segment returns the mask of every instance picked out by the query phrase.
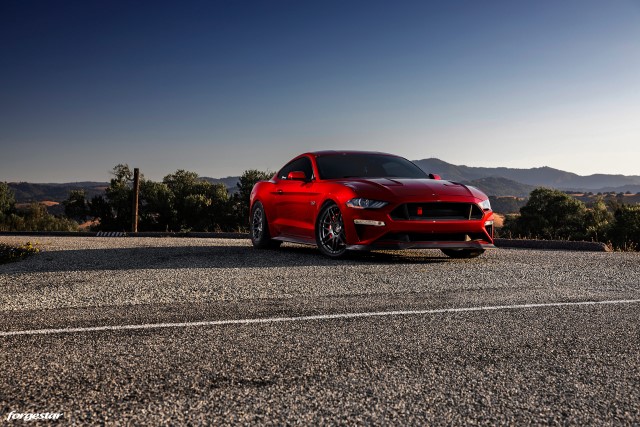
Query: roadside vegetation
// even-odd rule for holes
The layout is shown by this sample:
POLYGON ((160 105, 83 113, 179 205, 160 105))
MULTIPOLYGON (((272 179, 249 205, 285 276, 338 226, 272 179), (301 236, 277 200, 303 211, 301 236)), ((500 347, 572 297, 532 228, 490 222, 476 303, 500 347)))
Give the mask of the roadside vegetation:
POLYGON ((4 244, 0 243, 0 264, 16 261, 24 258, 28 256, 39 252, 39 248, 37 246, 37 242, 34 244, 30 242, 20 245, 14 245, 4 244))
POLYGON ((616 250, 638 250, 640 243, 640 204, 633 205, 622 203, 616 200, 605 201, 602 197, 596 197, 593 203, 588 206, 583 202, 561 191, 547 188, 538 188, 531 192, 528 202, 520 209, 520 214, 506 216, 504 225, 500 232, 500 237, 515 238, 595 241, 606 243, 616 250))
MULTIPOLYGON (((616 250, 640 250, 640 203, 626 203, 627 195, 585 195, 582 199, 578 195, 547 188, 536 188, 530 194, 528 199, 503 197, 491 199, 495 210, 506 214, 503 227, 496 230, 500 237, 513 238, 595 241, 606 243, 616 250)), ((256 170, 246 170, 240 178, 235 191, 229 192, 223 183, 214 184, 200 178, 195 172, 178 170, 167 175, 159 183, 140 176, 139 211, 139 230, 170 232, 201 231, 215 231, 230 232, 247 230, 250 192, 256 182, 270 178, 274 173, 256 170)), ((16 208, 15 198, 7 185, 0 182, 0 231, 77 231, 80 224, 91 224, 91 229, 97 231, 129 231, 131 226, 133 191, 133 171, 125 164, 120 164, 112 169, 112 178, 104 194, 96 195, 89 199, 83 190, 72 190, 64 203, 64 215, 54 216, 48 213, 45 206, 35 203, 21 209, 16 208)))
MULTIPOLYGON (((140 176, 139 209, 139 231, 181 232, 188 231, 246 231, 249 213, 249 196, 254 184, 261 180, 270 179, 273 173, 254 170, 246 170, 240 178, 236 191, 231 194, 223 184, 213 184, 202 179, 194 172, 179 170, 166 176, 159 183, 140 176)), ((113 177, 104 195, 94 196, 91 200, 87 200, 84 191, 71 191, 68 199, 63 202, 66 216, 80 223, 93 219, 100 219, 94 228, 103 231, 129 231, 131 227, 133 192, 133 171, 125 164, 119 164, 112 171, 113 177)))
POLYGON ((74 231, 78 230, 78 223, 66 217, 57 217, 49 214, 46 207, 39 203, 31 203, 26 207, 17 209, 14 194, 6 183, 0 182, 0 231, 74 231))

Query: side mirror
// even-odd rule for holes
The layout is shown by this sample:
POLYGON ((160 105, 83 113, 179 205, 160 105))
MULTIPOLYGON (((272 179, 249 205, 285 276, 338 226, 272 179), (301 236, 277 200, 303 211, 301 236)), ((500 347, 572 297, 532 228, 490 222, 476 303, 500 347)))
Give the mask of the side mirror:
POLYGON ((430 179, 438 180, 442 180, 441 179, 440 175, 436 174, 431 174, 431 173, 428 175, 430 179))
POLYGON ((290 171, 287 177, 287 180, 297 180, 306 181, 306 176, 304 172, 302 171, 292 171, 291 173, 290 171))

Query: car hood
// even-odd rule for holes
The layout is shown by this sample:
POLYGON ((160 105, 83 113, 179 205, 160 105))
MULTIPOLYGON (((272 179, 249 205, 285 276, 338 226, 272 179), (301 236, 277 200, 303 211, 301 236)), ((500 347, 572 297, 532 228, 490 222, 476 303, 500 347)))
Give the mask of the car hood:
POLYGON ((480 199, 487 199, 486 195, 474 187, 468 186, 462 184, 444 180, 426 179, 376 178, 370 178, 366 179, 362 178, 352 179, 346 180, 340 180, 343 184, 351 188, 364 197, 371 197, 371 193, 391 194, 397 197, 427 196, 432 197, 444 196, 465 197, 474 197, 480 199))

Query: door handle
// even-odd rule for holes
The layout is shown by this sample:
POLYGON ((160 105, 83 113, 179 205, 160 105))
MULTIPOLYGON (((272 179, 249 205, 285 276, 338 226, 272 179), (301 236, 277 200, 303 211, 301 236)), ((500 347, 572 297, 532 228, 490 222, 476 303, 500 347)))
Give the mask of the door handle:
POLYGON ((277 192, 278 194, 282 194, 283 192, 283 190, 282 189, 278 189, 277 192))

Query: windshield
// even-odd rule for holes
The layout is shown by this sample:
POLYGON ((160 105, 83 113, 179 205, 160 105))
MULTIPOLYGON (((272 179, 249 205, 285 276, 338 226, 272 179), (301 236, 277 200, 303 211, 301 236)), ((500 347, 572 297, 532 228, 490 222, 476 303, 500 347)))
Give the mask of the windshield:
POLYGON ((428 178, 427 174, 414 164, 406 159, 399 157, 380 154, 352 153, 339 153, 334 154, 319 156, 316 160, 320 177, 322 179, 359 178, 410 178, 415 179, 428 178))

